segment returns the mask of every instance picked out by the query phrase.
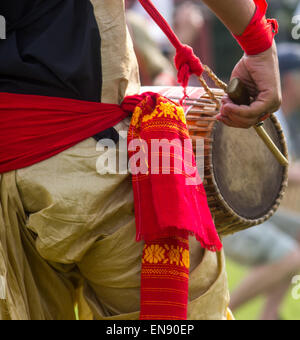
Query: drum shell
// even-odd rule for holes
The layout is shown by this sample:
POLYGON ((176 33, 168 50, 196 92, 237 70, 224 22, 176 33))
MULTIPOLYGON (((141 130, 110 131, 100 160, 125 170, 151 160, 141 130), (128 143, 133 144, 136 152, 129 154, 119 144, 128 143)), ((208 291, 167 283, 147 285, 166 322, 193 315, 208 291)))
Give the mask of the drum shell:
MULTIPOLYGON (((276 191, 273 195, 272 202, 264 202, 266 205, 266 209, 263 214, 253 217, 245 217, 237 211, 232 203, 229 204, 224 197, 224 193, 220 190, 216 176, 216 168, 221 165, 216 163, 213 156, 216 130, 221 123, 217 121, 216 116, 219 112, 216 108, 216 104, 205 94, 203 100, 195 101, 195 106, 192 105, 187 115, 187 122, 189 131, 195 147, 197 139, 204 139, 204 185, 207 195, 208 203, 218 231, 221 236, 232 234, 237 232, 260 224, 268 220, 278 209, 280 205, 287 187, 288 168, 283 166, 277 179, 273 179, 278 182, 276 191)), ((281 150, 286 157, 288 157, 287 145, 279 122, 273 114, 268 124, 272 124, 277 132, 281 150)), ((215 96, 220 99, 225 94, 219 90, 215 90, 215 96)), ((257 135, 252 138, 259 138, 257 135)), ((232 129, 233 133, 235 129, 232 129)))

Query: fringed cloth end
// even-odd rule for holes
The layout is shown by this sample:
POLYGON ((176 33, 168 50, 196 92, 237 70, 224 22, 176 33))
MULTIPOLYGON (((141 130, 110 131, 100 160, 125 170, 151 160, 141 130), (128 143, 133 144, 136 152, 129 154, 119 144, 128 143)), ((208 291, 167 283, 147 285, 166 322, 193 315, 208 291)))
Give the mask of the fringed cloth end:
POLYGON ((206 195, 202 181, 198 172, 194 154, 186 123, 184 111, 181 106, 158 94, 152 93, 145 93, 142 100, 134 109, 131 123, 128 134, 128 149, 130 170, 132 174, 133 189, 134 193, 137 236, 137 241, 144 240, 149 242, 159 238, 176 236, 181 232, 185 232, 196 237, 203 247, 211 251, 221 251, 222 245, 216 230, 208 205, 206 195))
MULTIPOLYGON (((136 238, 136 242, 144 241, 149 243, 161 238, 167 239, 183 235, 187 235, 190 237, 194 237, 200 244, 202 248, 212 252, 218 252, 222 250, 223 246, 218 236, 216 238, 213 230, 213 235, 210 236, 206 235, 205 236, 195 233, 194 230, 190 230, 188 225, 184 224, 183 226, 179 227, 168 227, 161 229, 157 234, 151 233, 140 233, 137 229, 136 238), (208 239, 214 239, 213 243, 209 243, 208 239)), ((202 228, 206 231, 211 227, 209 226, 202 228)))

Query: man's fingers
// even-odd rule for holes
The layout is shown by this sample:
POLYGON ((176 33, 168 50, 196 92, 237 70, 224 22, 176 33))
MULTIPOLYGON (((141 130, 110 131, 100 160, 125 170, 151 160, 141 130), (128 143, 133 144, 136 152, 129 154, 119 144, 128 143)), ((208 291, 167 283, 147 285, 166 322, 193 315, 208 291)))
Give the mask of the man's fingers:
POLYGON ((218 116, 217 119, 221 122, 230 127, 233 127, 238 128, 238 125, 230 120, 228 117, 224 116, 218 116))
POLYGON ((251 127, 257 124, 257 120, 252 118, 251 119, 242 117, 241 116, 237 116, 229 113, 229 114, 225 116, 230 119, 233 122, 239 125, 240 128, 242 128, 246 129, 251 127))
POLYGON ((222 105, 230 104, 233 103, 227 94, 226 96, 222 97, 221 101, 222 103, 222 105))
POLYGON ((242 128, 246 129, 251 127, 257 124, 262 117, 269 113, 272 113, 278 110, 278 106, 270 106, 264 102, 258 101, 253 102, 250 106, 243 105, 239 106, 234 104, 230 99, 226 97, 222 99, 222 106, 220 111, 220 115, 216 118, 221 121, 228 126, 242 128))
POLYGON ((232 120, 229 116, 225 116, 221 114, 217 116, 217 120, 220 121, 226 125, 230 127, 239 128, 247 129, 251 127, 252 125, 252 124, 248 122, 236 121, 232 120))
POLYGON ((225 100, 222 108, 222 112, 226 115, 230 115, 233 116, 246 118, 251 119, 256 119, 257 122, 258 119, 266 114, 271 113, 277 111, 280 105, 280 101, 275 99, 271 101, 267 100, 263 100, 258 97, 250 106, 242 105, 237 105, 232 102, 225 100))

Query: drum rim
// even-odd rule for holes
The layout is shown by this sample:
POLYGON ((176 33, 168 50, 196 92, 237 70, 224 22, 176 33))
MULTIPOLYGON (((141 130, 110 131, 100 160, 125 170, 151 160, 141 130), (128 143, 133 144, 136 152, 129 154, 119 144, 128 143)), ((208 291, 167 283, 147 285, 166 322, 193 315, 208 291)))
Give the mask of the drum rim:
MULTIPOLYGON (((288 184, 288 166, 284 167, 283 176, 283 180, 280 191, 276 199, 269 212, 262 217, 258 219, 245 218, 238 215, 234 208, 229 205, 225 200, 219 189, 215 175, 213 160, 213 149, 211 148, 209 155, 209 162, 210 164, 209 171, 213 185, 215 189, 216 198, 226 211, 226 215, 233 218, 234 225, 238 224, 242 224, 246 227, 240 229, 240 230, 245 229, 262 224, 271 218, 276 212, 279 208, 283 197, 286 191, 288 184)), ((275 114, 271 114, 270 118, 274 124, 277 130, 279 135, 279 139, 283 147, 283 153, 288 159, 288 150, 286 140, 281 126, 275 114)), ((225 234, 230 234, 230 228, 226 228, 225 234)), ((216 130, 216 125, 215 125, 212 132, 216 130)), ((232 229, 236 229, 234 226, 232 229)))

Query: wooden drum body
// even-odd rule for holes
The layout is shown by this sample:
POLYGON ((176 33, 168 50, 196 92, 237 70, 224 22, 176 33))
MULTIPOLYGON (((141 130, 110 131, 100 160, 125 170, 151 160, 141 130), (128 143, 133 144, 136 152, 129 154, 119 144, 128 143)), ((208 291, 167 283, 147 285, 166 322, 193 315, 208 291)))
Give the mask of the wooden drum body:
MULTIPOLYGON (((187 122, 191 138, 195 148, 198 138, 204 139, 204 148, 202 157, 204 157, 204 184, 210 208, 218 231, 221 236, 234 233, 265 222, 276 212, 282 200, 287 184, 288 168, 281 166, 253 129, 246 130, 227 127, 216 119, 218 112, 217 105, 206 95, 203 89, 197 89, 189 88, 188 93, 190 97, 186 102, 187 122)), ((265 123, 265 128, 277 146, 287 158, 288 156, 286 142, 280 124, 273 114, 265 123)), ((181 97, 181 90, 177 88, 152 88, 153 92, 159 92, 169 98, 175 100, 181 97)), ((215 89, 214 94, 220 100, 224 95, 223 90, 215 89)))

